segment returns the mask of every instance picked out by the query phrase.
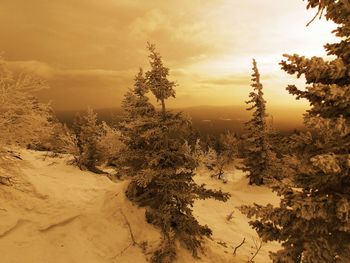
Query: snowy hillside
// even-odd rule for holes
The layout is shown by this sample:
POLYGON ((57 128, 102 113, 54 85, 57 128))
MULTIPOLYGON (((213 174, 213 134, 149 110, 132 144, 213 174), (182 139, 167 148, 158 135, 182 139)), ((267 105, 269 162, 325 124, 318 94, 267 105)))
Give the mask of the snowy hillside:
MULTIPOLYGON (((17 172, 10 175, 14 180, 12 186, 0 186, 0 251, 2 263, 48 262, 53 263, 82 262, 86 263, 123 262, 146 262, 159 242, 160 232, 145 221, 144 210, 135 206, 125 198, 124 192, 128 181, 113 182, 104 176, 82 171, 75 167, 65 164, 69 156, 51 158, 40 152, 21 150, 20 155, 23 160, 16 159, 17 172)), ((177 262, 247 262, 255 251, 253 240, 257 241, 257 235, 248 225, 248 219, 234 207, 244 204, 279 202, 268 188, 248 186, 247 180, 241 171, 231 169, 228 183, 224 184, 218 180, 210 178, 208 172, 197 172, 196 181, 207 184, 211 188, 220 189, 231 192, 232 198, 227 203, 211 200, 197 201, 194 208, 194 214, 202 224, 207 224, 213 231, 213 240, 207 240, 204 253, 200 260, 196 260, 184 249, 179 248, 177 262), (233 254, 233 248, 239 245, 245 237, 245 243, 233 254), (231 214, 231 219, 226 218, 231 214)), ((254 260, 255 263, 269 263, 268 252, 277 248, 278 244, 264 244, 254 260)))

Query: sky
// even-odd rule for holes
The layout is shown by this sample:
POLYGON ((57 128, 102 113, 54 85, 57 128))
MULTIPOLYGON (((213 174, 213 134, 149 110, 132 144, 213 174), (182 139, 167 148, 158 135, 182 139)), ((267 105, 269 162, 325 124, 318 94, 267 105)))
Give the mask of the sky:
POLYGON ((291 54, 296 53, 307 56, 326 56, 322 44, 335 41, 331 32, 335 27, 330 21, 316 19, 309 27, 305 26, 313 17, 317 10, 306 10, 306 2, 301 0, 180 0, 174 1, 164 0, 0 0, 0 52, 12 68, 34 73, 47 80, 50 88, 37 94, 42 101, 50 101, 56 110, 76 110, 88 107, 99 108, 119 107, 124 94, 133 84, 133 79, 140 67, 149 69, 146 45, 147 41, 154 43, 161 54, 165 65, 170 68, 170 78, 178 83, 177 98, 168 101, 169 107, 186 107, 202 105, 243 105, 251 89, 250 85, 252 58, 257 60, 265 93, 265 98, 272 107, 307 108, 307 102, 297 101, 285 89, 286 85, 297 83, 299 87, 303 87, 303 80, 297 80, 283 72, 278 64, 283 58, 284 53, 291 54))

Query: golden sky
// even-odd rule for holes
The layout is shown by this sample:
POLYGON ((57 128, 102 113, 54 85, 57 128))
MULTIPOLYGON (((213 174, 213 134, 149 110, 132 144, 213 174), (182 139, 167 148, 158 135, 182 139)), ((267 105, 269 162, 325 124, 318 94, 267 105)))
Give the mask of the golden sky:
POLYGON ((165 65, 170 68, 171 78, 178 82, 177 99, 169 101, 171 107, 184 107, 200 105, 241 105, 247 99, 250 88, 251 61, 253 57, 257 60, 265 90, 265 98, 271 106, 305 107, 306 103, 297 101, 285 91, 286 85, 296 81, 280 70, 278 63, 282 58, 282 53, 324 56, 323 44, 334 40, 331 31, 334 25, 324 20, 315 20, 308 28, 306 25, 316 12, 306 10, 306 3, 301 0, 176 0, 40 0, 0 0, 0 50, 10 66, 32 71, 47 79, 52 88, 39 93, 42 100, 51 100, 55 109, 80 109, 89 106, 96 108, 119 107, 126 89, 132 86, 133 78, 140 66, 148 69, 146 41, 154 42, 163 57, 165 65))

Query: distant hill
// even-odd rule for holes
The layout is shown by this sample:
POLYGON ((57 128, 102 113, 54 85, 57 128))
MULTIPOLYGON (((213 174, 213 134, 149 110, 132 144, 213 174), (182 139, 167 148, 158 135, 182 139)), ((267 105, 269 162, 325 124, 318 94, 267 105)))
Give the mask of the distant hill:
MULTIPOLYGON (((181 108, 171 109, 175 111, 182 111, 192 119, 193 126, 199 130, 203 135, 208 134, 218 134, 227 130, 240 134, 244 131, 244 123, 249 120, 251 113, 246 110, 244 106, 197 106, 179 109, 181 108)), ((303 110, 302 109, 298 109, 283 107, 275 108, 271 108, 272 115, 268 119, 268 121, 273 123, 273 128, 280 132, 287 133, 292 131, 295 129, 303 129, 302 118, 301 118, 303 110)), ((118 122, 122 114, 122 108, 107 108, 105 109, 96 109, 99 120, 109 123, 118 122)), ((76 112, 83 112, 84 110, 78 111, 57 111, 56 114, 60 121, 68 124, 66 125, 71 125, 76 112)))
MULTIPOLYGON (((120 120, 120 117, 122 113, 122 109, 120 108, 107 108, 105 109, 99 109, 93 110, 97 113, 99 121, 106 121, 107 123, 111 123, 120 120)), ((68 111, 56 110, 55 113, 57 117, 61 122, 66 123, 69 127, 73 122, 74 116, 78 113, 83 113, 87 110, 75 110, 77 111, 70 110, 68 111)))

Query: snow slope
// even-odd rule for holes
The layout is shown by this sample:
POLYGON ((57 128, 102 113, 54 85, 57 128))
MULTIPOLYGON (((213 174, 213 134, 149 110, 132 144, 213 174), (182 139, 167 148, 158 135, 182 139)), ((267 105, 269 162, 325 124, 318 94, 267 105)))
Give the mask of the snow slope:
MULTIPOLYGON (((104 263, 123 262, 142 263, 147 261, 158 244, 160 235, 157 229, 145 222, 144 209, 136 207, 125 198, 124 193, 128 181, 121 181, 116 183, 103 176, 81 171, 75 167, 66 164, 68 156, 50 158, 39 152, 21 150, 22 160, 14 160, 14 166, 22 167, 10 173, 14 181, 12 186, 0 186, 0 263, 47 263, 104 263)), ((213 230, 213 239, 206 242, 204 255, 196 261, 186 250, 179 248, 177 262, 208 262, 222 263, 247 262, 250 253, 254 252, 252 239, 257 236, 247 223, 247 219, 234 207, 244 204, 278 202, 277 198, 267 188, 249 186, 241 171, 232 171, 227 184, 211 178, 206 171, 199 174, 196 179, 200 183, 205 183, 210 187, 231 192, 232 198, 226 203, 210 200, 196 202, 194 212, 201 224, 208 224, 213 230), (236 255, 232 255, 232 246, 236 246, 246 237, 246 242, 237 251, 236 255), (233 211, 233 218, 229 221, 225 218, 233 211)), ((278 248, 278 244, 264 244, 261 251, 254 260, 255 263, 263 263, 270 262, 267 251, 278 248)))

